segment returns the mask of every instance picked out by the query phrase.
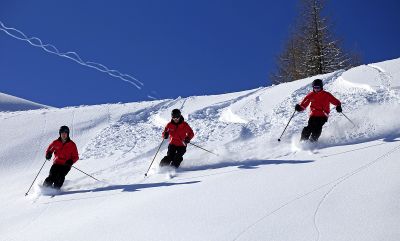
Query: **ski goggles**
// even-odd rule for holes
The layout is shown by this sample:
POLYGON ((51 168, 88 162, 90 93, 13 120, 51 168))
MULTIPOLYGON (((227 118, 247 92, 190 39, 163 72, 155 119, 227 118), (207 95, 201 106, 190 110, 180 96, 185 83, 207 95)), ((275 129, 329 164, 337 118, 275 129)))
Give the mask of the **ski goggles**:
POLYGON ((313 89, 316 90, 321 90, 323 88, 319 86, 313 86, 313 89))

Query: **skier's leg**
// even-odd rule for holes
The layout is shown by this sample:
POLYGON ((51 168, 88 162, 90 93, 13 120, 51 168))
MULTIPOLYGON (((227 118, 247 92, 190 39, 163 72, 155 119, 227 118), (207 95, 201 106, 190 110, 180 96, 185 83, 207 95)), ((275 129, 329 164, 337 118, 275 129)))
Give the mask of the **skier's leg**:
POLYGON ((61 181, 62 177, 62 166, 64 165, 60 165, 58 164, 56 165, 55 165, 54 182, 54 188, 58 189, 60 188, 62 184, 60 185, 59 183, 64 181, 61 181))
POLYGON ((171 162, 169 157, 168 156, 164 156, 160 162, 159 165, 161 167, 170 165, 171 162))
POLYGON ((61 188, 65 180, 66 175, 67 175, 71 168, 70 166, 66 165, 60 165, 58 174, 57 178, 54 183, 54 188, 59 189, 61 188))
POLYGON ((312 132, 310 140, 313 142, 319 141, 318 140, 322 132, 322 128, 325 123, 326 123, 327 119, 326 117, 315 117, 314 121, 313 122, 312 128, 312 132))
POLYGON ((182 147, 177 147, 176 153, 174 157, 171 165, 175 167, 176 168, 178 168, 183 160, 183 155, 185 154, 186 150, 186 146, 180 146, 182 147))
POLYGON ((301 135, 301 137, 300 141, 303 141, 308 140, 311 134, 311 127, 312 121, 312 117, 310 117, 308 121, 308 125, 307 126, 303 128, 301 135))
POLYGON ((53 180, 51 176, 49 175, 45 180, 43 183, 43 186, 47 187, 51 187, 54 181, 53 180))
POLYGON ((165 166, 169 166, 171 163, 173 159, 173 157, 175 154, 175 146, 170 144, 169 143, 167 155, 161 160, 159 165, 160 167, 165 166))
POLYGON ((50 169, 49 174, 49 175, 45 180, 43 184, 43 186, 48 187, 52 187, 56 177, 57 173, 57 168, 56 164, 53 164, 50 169))

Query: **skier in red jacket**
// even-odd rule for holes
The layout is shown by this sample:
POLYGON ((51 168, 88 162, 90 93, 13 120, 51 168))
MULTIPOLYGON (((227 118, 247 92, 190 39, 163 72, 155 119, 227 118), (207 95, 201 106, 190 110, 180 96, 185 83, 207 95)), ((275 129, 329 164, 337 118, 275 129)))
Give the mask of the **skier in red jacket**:
POLYGON ((183 156, 186 151, 186 146, 194 136, 193 131, 187 122, 185 122, 183 117, 179 109, 173 109, 171 115, 172 119, 166 126, 163 131, 162 136, 165 140, 169 138, 170 143, 168 147, 167 157, 166 155, 160 162, 160 166, 172 166, 178 168, 183 160, 183 156))
POLYGON ((302 101, 300 104, 296 104, 295 109, 297 111, 301 111, 305 110, 310 103, 310 117, 308 121, 308 126, 304 127, 301 134, 301 141, 305 141, 310 139, 311 143, 317 141, 321 134, 323 125, 327 122, 330 111, 330 104, 335 105, 337 112, 342 113, 341 102, 337 99, 330 93, 323 90, 323 83, 321 79, 315 79, 312 83, 313 91, 308 94, 302 101))
POLYGON ((76 145, 69 137, 69 128, 66 126, 60 126, 59 133, 60 137, 52 142, 49 146, 46 151, 46 159, 49 160, 51 159, 53 152, 54 154, 53 164, 51 167, 49 175, 45 180, 43 185, 49 187, 53 187, 57 189, 60 189, 64 182, 66 176, 70 170, 72 166, 79 158, 78 151, 76 145))

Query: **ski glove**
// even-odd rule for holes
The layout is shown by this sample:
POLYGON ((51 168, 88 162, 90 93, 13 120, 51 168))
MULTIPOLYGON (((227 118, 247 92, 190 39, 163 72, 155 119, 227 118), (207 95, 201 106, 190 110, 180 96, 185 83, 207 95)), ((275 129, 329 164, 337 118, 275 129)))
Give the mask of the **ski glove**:
POLYGON ((189 137, 185 137, 184 142, 186 144, 190 143, 190 138, 189 137))
POLYGON ((341 105, 337 105, 339 106, 336 106, 336 111, 340 113, 342 112, 342 108, 341 105))
POLYGON ((298 104, 295 105, 295 110, 299 112, 304 110, 303 109, 299 104, 298 104))
POLYGON ((65 164, 65 165, 72 166, 73 165, 73 161, 70 159, 66 161, 65 164))
POLYGON ((50 160, 52 156, 52 154, 53 153, 49 152, 47 153, 46 154, 46 160, 50 160))
POLYGON ((168 139, 169 135, 169 132, 165 132, 164 135, 164 139, 168 139))

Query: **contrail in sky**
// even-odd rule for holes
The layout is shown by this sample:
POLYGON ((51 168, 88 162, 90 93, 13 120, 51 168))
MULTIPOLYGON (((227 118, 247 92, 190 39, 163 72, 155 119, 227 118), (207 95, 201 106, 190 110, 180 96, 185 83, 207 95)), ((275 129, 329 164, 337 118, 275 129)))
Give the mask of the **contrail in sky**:
POLYGON ((135 86, 136 88, 140 89, 145 85, 141 81, 127 74, 124 74, 118 71, 119 70, 110 69, 104 65, 96 62, 89 61, 85 61, 75 52, 70 51, 68 52, 60 52, 54 45, 48 44, 44 44, 39 38, 35 37, 29 37, 21 31, 17 29, 5 26, 1 20, 0 23, 0 30, 4 31, 8 35, 16 39, 28 42, 32 46, 41 48, 45 51, 52 54, 69 59, 83 66, 95 69, 99 71, 107 74, 113 77, 118 78, 135 86))

